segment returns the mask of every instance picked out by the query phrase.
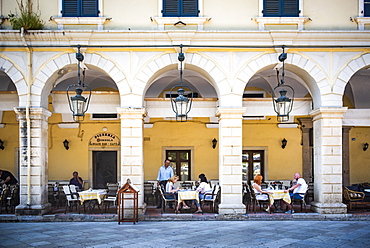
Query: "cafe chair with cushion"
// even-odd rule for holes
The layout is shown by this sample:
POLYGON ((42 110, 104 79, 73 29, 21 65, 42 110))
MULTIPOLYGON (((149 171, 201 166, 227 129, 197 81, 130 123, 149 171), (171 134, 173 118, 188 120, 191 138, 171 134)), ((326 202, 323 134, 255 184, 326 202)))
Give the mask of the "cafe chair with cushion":
POLYGON ((107 211, 110 207, 111 206, 117 206, 117 193, 116 196, 107 196, 103 199, 104 209, 105 207, 105 212, 107 212, 107 211))
POLYGON ((107 187, 108 191, 107 192, 107 196, 111 196, 114 197, 116 196, 119 188, 119 183, 107 183, 107 187))
POLYGON ((204 199, 201 200, 201 204, 203 205, 208 204, 210 205, 210 208, 211 212, 215 212, 217 204, 219 199, 220 187, 219 185, 213 185, 213 188, 211 193, 205 193, 204 195, 204 199))
POLYGON ((167 193, 163 193, 165 192, 162 185, 158 186, 160 192, 162 203, 161 213, 162 215, 164 211, 165 212, 166 207, 167 203, 173 203, 175 207, 176 205, 177 207, 178 202, 174 194, 167 193))
POLYGON ((250 187, 247 183, 243 182, 242 187, 243 185, 243 204, 247 205, 246 206, 246 210, 247 212, 250 211, 250 207, 253 206, 253 199, 250 187))
POLYGON ((73 210, 73 206, 75 206, 77 211, 78 208, 78 212, 80 215, 80 200, 78 195, 71 193, 70 187, 68 185, 64 185, 63 188, 64 193, 66 197, 66 202, 65 212, 66 214, 67 210, 68 207, 71 212, 73 210))
POLYGON ((365 197, 365 193, 363 192, 355 191, 351 190, 344 186, 343 187, 343 194, 344 202, 349 205, 349 210, 352 210, 352 205, 355 204, 361 203, 362 205, 362 209, 364 212, 364 203, 363 201, 365 197))

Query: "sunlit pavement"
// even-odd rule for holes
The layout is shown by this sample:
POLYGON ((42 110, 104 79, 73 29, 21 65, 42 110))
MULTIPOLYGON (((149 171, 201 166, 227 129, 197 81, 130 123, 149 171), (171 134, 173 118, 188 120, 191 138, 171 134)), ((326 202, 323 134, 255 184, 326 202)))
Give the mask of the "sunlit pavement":
POLYGON ((0 223, 0 247, 111 247, 296 247, 368 247, 370 242, 370 221, 161 221, 153 222, 143 221, 136 224, 130 223, 104 222, 36 222, 0 223))

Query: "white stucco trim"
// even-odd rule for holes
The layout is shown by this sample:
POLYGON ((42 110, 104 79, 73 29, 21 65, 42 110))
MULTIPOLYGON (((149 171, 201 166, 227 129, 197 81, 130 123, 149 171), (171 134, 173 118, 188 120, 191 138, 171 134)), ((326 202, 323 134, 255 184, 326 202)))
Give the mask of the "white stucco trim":
POLYGON ((269 25, 271 24, 278 25, 282 24, 293 25, 297 25, 297 30, 304 30, 304 24, 311 19, 307 17, 258 17, 254 19, 259 26, 259 30, 261 31, 265 30, 265 25, 269 25))

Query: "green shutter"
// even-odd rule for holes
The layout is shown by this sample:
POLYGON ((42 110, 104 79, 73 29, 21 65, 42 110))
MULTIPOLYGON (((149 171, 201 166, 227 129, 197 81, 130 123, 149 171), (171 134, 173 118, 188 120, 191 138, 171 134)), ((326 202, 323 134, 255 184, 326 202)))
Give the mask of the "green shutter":
POLYGON ((299 15, 299 0, 264 0, 264 5, 263 16, 268 17, 298 17, 299 15))
POLYGON ((264 0, 264 3, 263 16, 268 17, 275 17, 280 15, 279 10, 279 0, 264 0))

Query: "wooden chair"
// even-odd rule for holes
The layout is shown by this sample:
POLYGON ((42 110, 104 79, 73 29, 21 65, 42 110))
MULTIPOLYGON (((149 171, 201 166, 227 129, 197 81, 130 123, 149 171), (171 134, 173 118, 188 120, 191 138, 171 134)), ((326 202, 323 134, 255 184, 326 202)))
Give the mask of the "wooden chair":
POLYGON ((243 182, 243 202, 246 206, 246 210, 247 212, 249 211, 251 206, 253 206, 253 199, 250 187, 247 183, 243 182))
POLYGON ((0 192, 1 192, 0 195, 0 212, 1 214, 4 206, 5 208, 5 209, 8 213, 7 204, 7 199, 10 193, 10 190, 8 186, 4 185, 3 186, 3 187, 0 192))
POLYGON ((118 191, 116 194, 116 196, 109 196, 105 195, 107 196, 103 199, 104 209, 105 207, 105 212, 107 212, 107 211, 110 207, 111 206, 116 206, 117 208, 117 195, 118 191))
POLYGON ((178 200, 176 199, 174 194, 167 193, 163 193, 165 192, 161 185, 159 186, 158 186, 161 197, 162 203, 161 213, 165 212, 165 210, 167 203, 173 203, 175 207, 175 209, 178 203, 178 200), (172 197, 168 199, 168 196, 173 196, 173 199, 171 199, 172 197))
POLYGON ((148 204, 149 206, 150 200, 151 198, 154 204, 155 201, 155 195, 154 188, 154 184, 150 182, 144 182, 144 202, 148 204))
POLYGON ((73 206, 76 206, 76 211, 78 208, 78 212, 80 215, 80 200, 78 195, 74 194, 71 193, 70 188, 68 185, 64 185, 63 188, 64 193, 66 197, 66 201, 65 214, 67 210, 68 207, 71 212, 73 210, 73 206))
POLYGON ((215 212, 216 207, 219 200, 220 192, 220 186, 218 185, 213 185, 213 188, 211 193, 205 193, 204 195, 204 199, 201 200, 201 204, 203 205, 205 204, 209 204, 211 212, 215 212))
POLYGON ((349 210, 352 210, 352 205, 354 204, 361 203, 363 211, 364 211, 364 203, 363 201, 365 197, 365 193, 363 192, 355 191, 351 190, 344 186, 343 187, 343 196, 344 200, 349 206, 349 210))
POLYGON ((300 205, 301 213, 303 210, 303 206, 306 214, 307 212, 306 206, 307 194, 307 190, 306 193, 293 194, 291 198, 291 205, 293 210, 294 203, 297 203, 297 201, 300 205), (295 195, 299 195, 303 198, 301 199, 294 199, 295 197, 295 195))
POLYGON ((7 205, 10 208, 11 212, 15 212, 15 208, 19 203, 19 185, 11 185, 10 188, 10 193, 8 197, 7 198, 7 205))
MULTIPOLYGON (((261 210, 262 207, 266 208, 265 207, 267 208, 269 206, 270 206, 270 195, 266 193, 268 196, 267 200, 257 200, 256 195, 253 189, 252 188, 251 192, 253 207, 253 212, 256 213, 256 207, 258 204, 261 210)), ((270 214, 271 213, 271 209, 270 207, 268 213, 270 214)))

